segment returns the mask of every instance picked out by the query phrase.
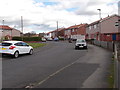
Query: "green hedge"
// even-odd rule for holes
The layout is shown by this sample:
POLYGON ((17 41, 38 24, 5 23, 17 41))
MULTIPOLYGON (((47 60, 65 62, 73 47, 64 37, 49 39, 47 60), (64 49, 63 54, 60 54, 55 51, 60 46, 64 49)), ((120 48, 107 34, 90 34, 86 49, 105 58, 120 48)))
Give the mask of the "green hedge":
MULTIPOLYGON (((39 37, 23 37, 23 41, 41 41, 41 38, 39 37)), ((22 37, 13 37, 12 40, 15 40, 22 41, 22 37)))
POLYGON ((59 38, 59 40, 64 40, 64 38, 59 38))
POLYGON ((22 41, 22 38, 20 37, 12 37, 12 40, 22 41))

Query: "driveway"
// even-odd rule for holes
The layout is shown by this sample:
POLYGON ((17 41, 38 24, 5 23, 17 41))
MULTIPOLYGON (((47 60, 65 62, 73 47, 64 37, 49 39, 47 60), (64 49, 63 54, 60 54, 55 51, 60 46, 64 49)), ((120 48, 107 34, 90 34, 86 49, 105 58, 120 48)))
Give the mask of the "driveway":
POLYGON ((3 88, 22 88, 31 85, 35 88, 108 88, 107 77, 107 76, 109 73, 108 69, 111 62, 112 53, 102 48, 96 46, 90 45, 88 45, 88 50, 75 50, 74 47, 74 43, 62 42, 48 42, 48 45, 45 46, 36 50, 35 51, 34 55, 28 56, 30 55, 24 55, 16 59, 12 59, 8 57, 4 57, 2 62, 3 78, 2 83, 3 81, 3 88))

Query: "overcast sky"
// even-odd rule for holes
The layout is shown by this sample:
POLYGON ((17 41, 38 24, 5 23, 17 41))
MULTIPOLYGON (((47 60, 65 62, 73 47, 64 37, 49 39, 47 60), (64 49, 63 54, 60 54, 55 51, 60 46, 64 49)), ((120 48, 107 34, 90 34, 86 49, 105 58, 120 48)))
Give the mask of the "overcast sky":
POLYGON ((15 28, 21 30, 20 20, 21 22, 21 16, 23 16, 24 29, 24 33, 28 32, 35 31, 36 33, 45 32, 51 31, 56 29, 57 25, 56 24, 57 20, 59 23, 59 28, 64 27, 68 27, 72 25, 84 23, 90 23, 99 19, 99 11, 96 9, 101 9, 102 16, 103 18, 108 16, 109 15, 117 14, 118 12, 118 6, 117 4, 119 0, 0 0, 0 23, 2 26, 2 22, 4 19, 4 24, 15 28))

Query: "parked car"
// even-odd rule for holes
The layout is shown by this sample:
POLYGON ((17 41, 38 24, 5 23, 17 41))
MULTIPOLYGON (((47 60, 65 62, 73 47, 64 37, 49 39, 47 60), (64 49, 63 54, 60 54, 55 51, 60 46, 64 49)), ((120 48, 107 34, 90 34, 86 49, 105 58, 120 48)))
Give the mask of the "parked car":
POLYGON ((53 40, 50 36, 49 38, 48 36, 47 41, 52 41, 53 40))
POLYGON ((16 58, 19 57, 19 54, 26 54, 27 53, 31 55, 33 54, 33 47, 22 41, 2 41, 4 42, 0 43, 0 53, 5 54, 7 54, 11 55, 16 58))
POLYGON ((59 41, 58 37, 56 37, 55 36, 54 41, 59 41))
POLYGON ((41 41, 42 39, 42 42, 46 42, 46 38, 42 37, 41 41))
POLYGON ((77 39, 75 45, 75 49, 77 49, 82 48, 87 49, 87 44, 85 40, 83 39, 77 39))

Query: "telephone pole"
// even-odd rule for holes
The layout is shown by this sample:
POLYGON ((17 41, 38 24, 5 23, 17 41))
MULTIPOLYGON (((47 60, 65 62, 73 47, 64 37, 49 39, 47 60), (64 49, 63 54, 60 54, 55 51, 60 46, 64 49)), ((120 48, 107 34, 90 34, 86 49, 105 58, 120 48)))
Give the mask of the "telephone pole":
POLYGON ((58 20, 57 23, 57 30, 56 35, 58 38, 58 20))
POLYGON ((23 31, 23 17, 21 15, 21 26, 22 38, 22 42, 23 40, 23 34, 24 36, 23 31))

